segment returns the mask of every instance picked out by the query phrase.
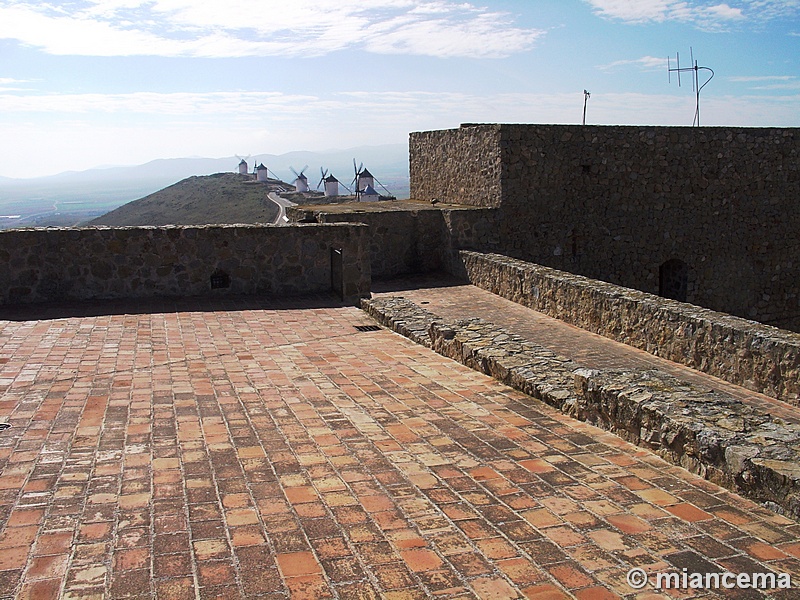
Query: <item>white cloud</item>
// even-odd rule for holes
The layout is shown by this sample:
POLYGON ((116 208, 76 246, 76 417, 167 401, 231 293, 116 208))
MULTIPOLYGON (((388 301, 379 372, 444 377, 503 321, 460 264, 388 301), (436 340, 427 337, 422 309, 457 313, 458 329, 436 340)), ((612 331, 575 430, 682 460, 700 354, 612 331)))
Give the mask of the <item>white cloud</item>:
POLYGON ((470 56, 479 57, 501 57, 510 54, 509 49, 523 49, 529 47, 538 35, 528 30, 515 28, 504 22, 498 20, 497 14, 479 14, 467 20, 454 21, 447 17, 439 19, 407 21, 401 24, 389 22, 381 24, 376 29, 377 35, 369 37, 364 47, 373 52, 390 54, 418 54, 445 57, 470 56))
POLYGON ((84 114, 135 115, 158 115, 173 118, 185 116, 192 119, 205 116, 250 116, 262 111, 279 111, 285 115, 292 113, 304 115, 308 105, 319 100, 316 96, 289 95, 276 92, 251 92, 169 93, 137 92, 124 94, 46 94, 42 95, 0 94, 0 112, 7 115, 13 113, 42 113, 79 115, 84 114))
POLYGON ((650 21, 663 21, 686 10, 688 6, 686 2, 677 2, 669 0, 586 0, 594 9, 601 16, 622 20, 628 22, 638 23, 650 21))
POLYGON ((739 83, 750 83, 759 85, 751 85, 749 89, 762 91, 767 90, 785 90, 787 91, 800 90, 800 79, 792 75, 770 75, 759 77, 731 77, 730 80, 739 83))
POLYGON ((26 45, 40 47, 52 54, 70 54, 107 56, 117 54, 138 54, 143 52, 143 48, 159 48, 161 52, 174 52, 179 48, 176 44, 144 32, 118 29, 103 21, 48 14, 25 5, 0 6, 0 39, 15 39, 26 45))
POLYGON ((787 81, 791 80, 796 79, 796 76, 787 75, 785 76, 735 76, 727 78, 729 81, 738 82, 752 82, 775 81, 787 81))
POLYGON ((792 17, 800 13, 800 0, 736 0, 733 7, 727 3, 711 2, 704 0, 585 0, 594 9, 595 13, 603 17, 620 20, 629 23, 638 23, 675 21, 692 23, 703 29, 719 30, 724 29, 734 23, 746 20, 761 21, 778 18, 792 17))
POLYGON ((708 18, 724 21, 738 20, 743 18, 743 12, 741 8, 734 8, 724 3, 718 5, 700 8, 698 12, 708 18))
MULTIPOLYGON (((573 93, 537 94, 533 93, 499 93, 490 95, 415 91, 379 92, 357 91, 330 93, 323 95, 295 95, 273 92, 154 93, 144 92, 121 94, 0 94, 0 118, 16 123, 29 119, 48 124, 58 121, 98 119, 105 123, 120 121, 146 123, 155 128, 160 123, 196 125, 202 123, 218 126, 253 123, 300 123, 305 130, 342 128, 344 124, 357 128, 365 123, 374 124, 377 138, 381 129, 396 127, 406 133, 421 127, 456 126, 462 122, 578 122, 583 104, 583 94, 578 89, 573 93)), ((621 94, 595 93, 590 102, 590 112, 602 105, 607 113, 613 103, 626 116, 622 120, 604 119, 604 123, 627 122, 673 124, 670 120, 661 120, 659 115, 672 113, 659 104, 676 104, 675 95, 621 94)), ((778 97, 772 99, 758 97, 756 102, 777 105, 790 100, 793 117, 783 125, 797 126, 796 98, 778 97)), ((754 110, 751 120, 726 122, 733 125, 760 125, 761 116, 754 110)), ((780 79, 781 83, 792 83, 796 78, 780 79)), ((744 97, 739 103, 751 102, 754 98, 744 97)))
POLYGON ((763 91, 774 91, 778 90, 789 91, 800 91, 800 81, 795 80, 780 84, 765 85, 759 86, 755 86, 751 88, 752 90, 763 91))
POLYGON ((796 0, 744 0, 744 4, 749 8, 749 10, 762 19, 772 19, 796 17, 800 11, 800 1, 796 0))
POLYGON ((543 32, 539 30, 515 27, 509 15, 466 3, 441 0, 269 0, 258 2, 238 0, 88 0, 58 4, 43 4, 29 0, 0 0, 0 39, 14 39, 52 54, 68 55, 117 56, 141 55, 223 57, 269 55, 315 56, 347 48, 361 48, 378 53, 401 53, 437 56, 491 57, 506 56, 530 49, 543 32))
POLYGON ((0 77, 0 93, 5 92, 12 92, 29 91, 29 88, 25 87, 22 87, 18 84, 25 84, 29 83, 34 80, 26 79, 19 79, 3 77, 0 77))
POLYGON ((609 64, 597 67, 602 70, 611 70, 619 67, 634 66, 644 71, 649 71, 664 70, 667 66, 667 58, 661 57, 646 56, 638 59, 632 59, 615 61, 609 64))
POLYGON ((779 90, 791 91, 796 90, 800 90, 800 79, 796 76, 740 76, 738 77, 730 77, 729 80, 733 82, 740 83, 759 84, 750 86, 752 90, 764 91, 768 90, 772 91, 779 90))

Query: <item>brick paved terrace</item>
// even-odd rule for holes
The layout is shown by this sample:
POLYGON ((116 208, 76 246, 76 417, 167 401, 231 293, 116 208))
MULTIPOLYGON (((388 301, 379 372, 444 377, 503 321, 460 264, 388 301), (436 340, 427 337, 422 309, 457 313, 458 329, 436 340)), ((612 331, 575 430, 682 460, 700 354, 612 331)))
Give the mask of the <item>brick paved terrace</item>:
MULTIPOLYGON (((625 580, 628 570, 755 573, 789 573, 800 586, 800 525, 707 482, 601 430, 574 420, 387 330, 359 332, 355 326, 375 324, 361 310, 318 298, 277 303, 253 300, 116 303, 4 312, 0 321, 0 419, 12 425, 0 433, 0 598, 388 598, 509 598, 602 600, 608 598, 715 598, 717 591, 632 589, 625 580)), ((759 598, 762 592, 729 590, 727 598, 759 598)), ((774 598, 798 598, 797 589, 775 592, 774 598)))

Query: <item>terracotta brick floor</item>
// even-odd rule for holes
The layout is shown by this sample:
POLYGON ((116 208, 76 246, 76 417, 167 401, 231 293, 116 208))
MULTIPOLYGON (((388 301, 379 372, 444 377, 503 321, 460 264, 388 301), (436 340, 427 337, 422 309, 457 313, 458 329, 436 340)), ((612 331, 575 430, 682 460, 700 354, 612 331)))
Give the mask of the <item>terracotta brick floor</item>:
MULTIPOLYGON (((0 598, 494 598, 577 599, 717 597, 701 590, 633 591, 624 577, 634 565, 652 574, 661 571, 789 572, 800 582, 800 525, 689 474, 596 428, 574 421, 498 383, 385 330, 361 333, 353 326, 373 324, 361 311, 317 299, 274 304, 254 301, 100 304, 2 314, 0 324, 0 419, 13 425, 0 433, 0 598)), ((730 597, 760 597, 759 592, 743 591, 730 597)), ((794 589, 774 597, 798 598, 794 589)))

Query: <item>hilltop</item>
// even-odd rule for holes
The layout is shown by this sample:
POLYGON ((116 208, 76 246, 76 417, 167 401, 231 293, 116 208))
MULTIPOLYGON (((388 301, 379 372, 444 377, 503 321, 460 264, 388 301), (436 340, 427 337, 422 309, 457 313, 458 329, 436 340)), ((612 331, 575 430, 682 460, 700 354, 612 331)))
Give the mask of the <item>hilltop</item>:
POLYGON ((249 223, 272 223, 278 215, 278 206, 267 198, 268 192, 292 187, 277 180, 264 183, 257 182, 248 176, 231 173, 218 173, 213 175, 190 177, 138 200, 133 201, 90 221, 89 225, 127 226, 160 225, 187 225, 249 223))

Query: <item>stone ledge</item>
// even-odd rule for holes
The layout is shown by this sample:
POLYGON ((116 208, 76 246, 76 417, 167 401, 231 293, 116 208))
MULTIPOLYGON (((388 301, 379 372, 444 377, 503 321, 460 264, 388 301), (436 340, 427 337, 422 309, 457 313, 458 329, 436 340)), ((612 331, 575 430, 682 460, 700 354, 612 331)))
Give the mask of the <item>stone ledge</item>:
POLYGON ((486 254, 463 250, 459 253, 466 276, 472 284, 522 305, 581 328, 718 377, 732 383, 773 397, 796 406, 800 404, 800 334, 693 305, 497 254, 486 254))
POLYGON ((390 297, 386 298, 374 299, 361 298, 361 308, 379 323, 406 337, 414 342, 429 348, 431 347, 431 341, 429 330, 431 323, 437 319, 436 315, 419 307, 415 304, 401 297, 390 297))
POLYGON ((702 390, 657 370, 640 371, 590 370, 479 318, 448 323, 402 297, 362 299, 362 308, 382 324, 411 339, 546 403, 573 417, 604 428, 635 444, 651 449, 665 459, 703 477, 787 515, 800 520, 800 427, 766 415, 723 393, 702 390))

